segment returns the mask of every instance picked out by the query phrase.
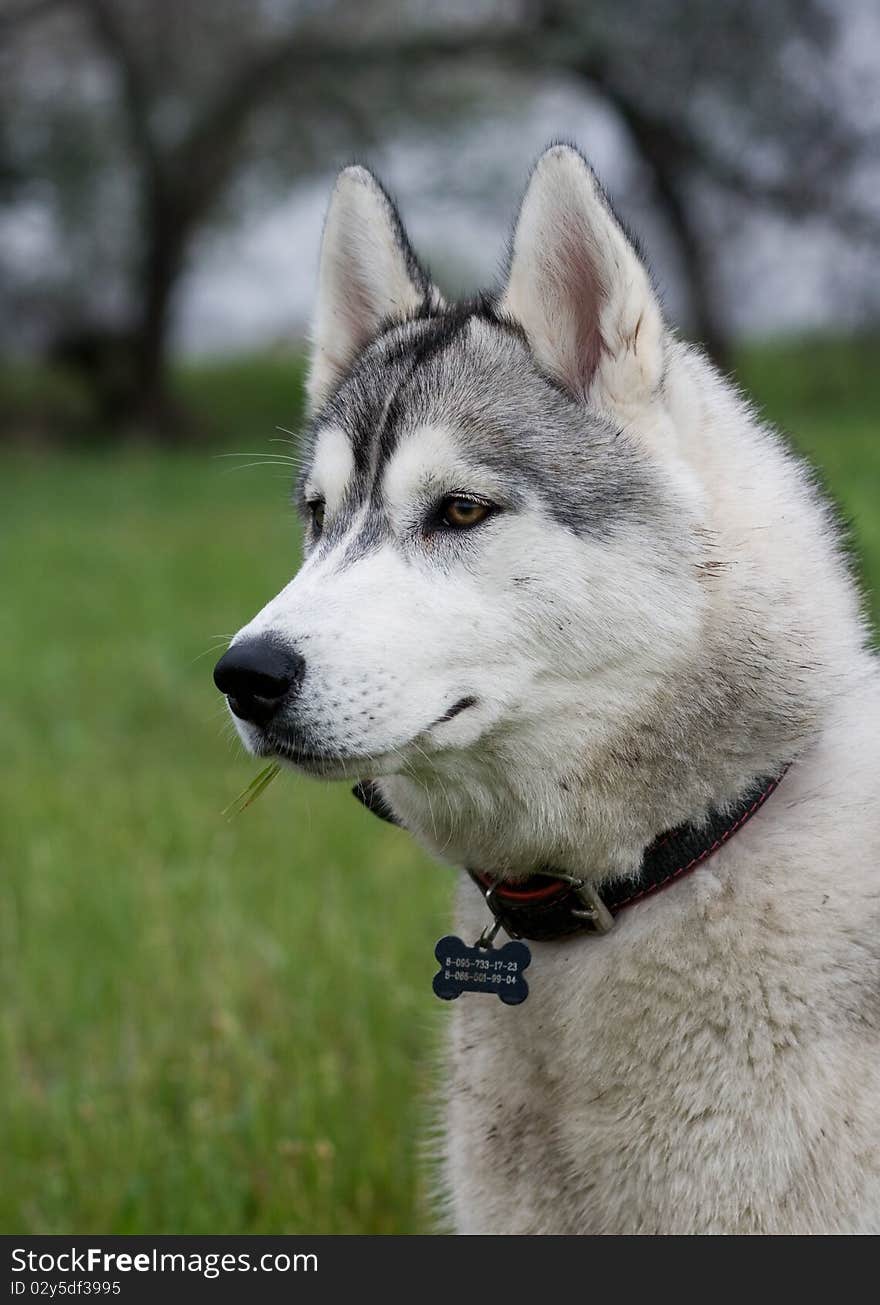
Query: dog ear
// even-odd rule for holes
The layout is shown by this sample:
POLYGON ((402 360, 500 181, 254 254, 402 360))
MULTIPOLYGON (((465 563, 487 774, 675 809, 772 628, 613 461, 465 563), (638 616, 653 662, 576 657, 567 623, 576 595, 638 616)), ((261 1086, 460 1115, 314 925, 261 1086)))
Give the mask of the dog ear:
POLYGON ((415 258, 393 203, 373 175, 363 166, 349 166, 339 174, 330 201, 322 239, 317 304, 312 333, 312 350, 307 386, 310 410, 314 412, 339 382, 359 351, 372 339, 385 319, 406 316, 428 303, 440 305, 440 296, 415 258))
POLYGON ((627 408, 648 398, 659 382, 663 371, 662 316, 646 268, 612 211, 598 181, 583 157, 572 146, 553 146, 542 155, 533 172, 516 222, 507 284, 499 307, 522 325, 538 363, 573 395, 612 409, 627 408))

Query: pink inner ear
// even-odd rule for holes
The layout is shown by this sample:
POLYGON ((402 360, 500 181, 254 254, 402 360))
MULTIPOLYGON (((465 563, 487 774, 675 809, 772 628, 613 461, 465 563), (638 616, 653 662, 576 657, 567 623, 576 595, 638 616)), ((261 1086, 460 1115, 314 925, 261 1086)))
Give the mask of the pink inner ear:
POLYGON ((607 297, 607 288, 600 277, 597 260, 591 256, 592 244, 589 234, 575 217, 563 215, 561 228, 555 233, 555 246, 545 256, 545 264, 551 296, 548 308, 553 317, 558 317, 559 332, 565 336, 554 341, 559 356, 563 382, 576 393, 584 393, 589 389, 607 345, 601 333, 601 311, 607 297), (552 306, 554 299, 558 307, 555 313, 552 306))

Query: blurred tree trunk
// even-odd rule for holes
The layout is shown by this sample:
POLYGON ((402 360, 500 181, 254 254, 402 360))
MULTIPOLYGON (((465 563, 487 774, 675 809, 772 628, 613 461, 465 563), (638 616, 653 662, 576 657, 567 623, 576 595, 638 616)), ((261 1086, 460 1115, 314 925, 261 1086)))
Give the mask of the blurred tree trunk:
POLYGON ((238 148, 250 117, 286 73, 298 46, 294 37, 275 43, 243 65, 175 143, 164 143, 154 124, 154 102, 136 46, 112 0, 80 0, 90 17, 96 35, 116 72, 133 165, 138 179, 139 258, 134 273, 134 296, 137 305, 130 329, 132 364, 127 379, 131 391, 127 405, 127 423, 139 434, 170 441, 182 432, 183 414, 170 391, 169 340, 174 297, 194 235, 239 163, 238 148))
POLYGON ((139 308, 128 330, 133 364, 120 382, 131 390, 127 398, 117 395, 118 417, 140 434, 169 438, 173 433, 168 366, 168 332, 172 291, 181 267, 186 238, 185 228, 175 221, 172 171, 153 130, 151 96, 136 50, 113 0, 81 0, 98 39, 116 73, 132 159, 137 178, 140 257, 136 266, 134 291, 139 308))
POLYGON ((719 366, 726 370, 731 367, 732 345, 724 321, 716 306, 719 298, 712 283, 713 256, 706 246, 705 234, 688 192, 687 171, 692 152, 671 125, 646 112, 633 95, 619 85, 602 62, 592 58, 583 58, 573 65, 577 75, 591 89, 597 91, 617 110, 629 132, 633 147, 651 175, 656 200, 678 249, 680 265, 686 284, 694 336, 719 366))
POLYGON ((654 176, 656 196, 679 246, 680 261, 687 287, 694 338, 704 347, 712 359, 725 371, 732 368, 732 344, 727 328, 717 307, 719 297, 713 283, 712 273, 715 261, 706 248, 703 230, 692 218, 690 204, 680 177, 673 171, 667 171, 661 160, 648 158, 654 176))
POLYGON ((140 295, 142 311, 134 330, 133 417, 135 425, 160 436, 170 437, 174 431, 173 406, 169 386, 168 343, 172 295, 181 269, 183 232, 174 230, 172 215, 165 211, 153 212, 144 235, 146 249, 142 264, 140 295))
POLYGON ((713 269, 716 260, 707 248, 704 229, 694 213, 685 178, 677 162, 678 156, 657 141, 658 131, 649 124, 638 123, 618 100, 617 104, 629 127, 638 152, 652 175, 656 200, 678 247, 679 260, 687 290, 693 335, 722 369, 727 370, 732 366, 731 340, 722 316, 718 311, 719 296, 713 283, 713 269))

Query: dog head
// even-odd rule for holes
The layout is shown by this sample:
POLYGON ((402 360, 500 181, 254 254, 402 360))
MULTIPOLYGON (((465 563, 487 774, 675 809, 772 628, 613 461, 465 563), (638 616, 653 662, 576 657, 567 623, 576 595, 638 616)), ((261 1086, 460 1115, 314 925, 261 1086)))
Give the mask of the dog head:
POLYGON ((215 672, 247 748, 328 777, 371 777, 463 767, 483 776, 527 752, 534 767, 552 747, 596 748, 633 708, 634 685, 653 686, 685 655, 696 636, 700 598, 693 567, 700 492, 676 454, 674 430, 662 395, 667 335, 646 269, 583 158, 571 147, 552 147, 534 169, 516 224, 505 283, 495 296, 448 306, 414 257, 393 205, 371 174, 359 166, 341 172, 333 192, 324 234, 309 384, 310 422, 297 498, 305 526, 305 560, 298 574, 237 636, 215 672))

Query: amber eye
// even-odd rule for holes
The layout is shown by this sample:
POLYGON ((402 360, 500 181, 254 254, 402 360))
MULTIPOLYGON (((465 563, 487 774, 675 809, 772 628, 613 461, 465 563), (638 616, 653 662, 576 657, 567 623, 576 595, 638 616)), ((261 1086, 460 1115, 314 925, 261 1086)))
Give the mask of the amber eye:
POLYGON ((450 496, 441 504, 440 517, 443 525, 456 530, 466 530, 476 525, 485 519, 492 511, 492 506, 486 503, 459 496, 450 496))
POLYGON ((316 536, 321 534, 324 525, 325 509, 325 503, 323 499, 316 499, 308 503, 308 507, 311 513, 313 529, 316 536))

